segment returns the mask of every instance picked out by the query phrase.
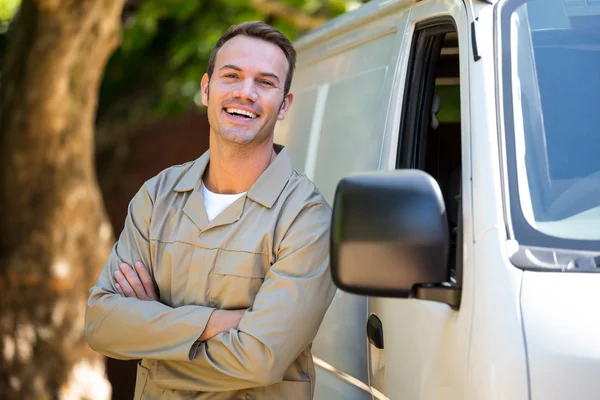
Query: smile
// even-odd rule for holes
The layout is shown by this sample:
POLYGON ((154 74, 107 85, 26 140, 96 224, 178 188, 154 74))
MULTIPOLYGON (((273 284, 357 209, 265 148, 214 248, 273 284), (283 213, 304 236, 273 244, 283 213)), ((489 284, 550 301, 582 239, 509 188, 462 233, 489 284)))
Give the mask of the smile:
POLYGON ((224 110, 229 114, 233 116, 237 116, 245 118, 253 119, 257 118, 258 115, 249 111, 244 110, 236 108, 231 108, 229 107, 224 110))

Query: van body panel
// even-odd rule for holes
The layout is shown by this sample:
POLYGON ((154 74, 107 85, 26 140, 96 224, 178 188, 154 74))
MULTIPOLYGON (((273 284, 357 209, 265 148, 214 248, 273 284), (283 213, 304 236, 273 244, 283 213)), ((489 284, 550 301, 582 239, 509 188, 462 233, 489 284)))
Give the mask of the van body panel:
POLYGON ((287 146, 294 166, 312 179, 328 201, 332 203, 337 182, 350 173, 379 169, 384 141, 388 109, 392 92, 395 66, 406 27, 408 9, 400 8, 397 14, 375 21, 355 31, 346 32, 340 37, 298 53, 298 65, 291 91, 294 95, 294 104, 285 120, 279 123, 276 130, 276 140, 287 146), (335 163, 330 163, 333 154, 347 154, 352 156, 338 158, 335 163), (357 101, 348 102, 349 98, 357 101))
POLYGON ((569 398, 582 400, 598 398, 600 391, 600 381, 597 377, 600 363, 600 319, 597 311, 600 300, 600 275, 591 273, 555 273, 526 271, 524 275, 522 292, 521 296, 525 331, 529 360, 532 399, 556 400, 569 398))
POLYGON ((364 31, 366 25, 369 25, 369 29, 372 29, 370 24, 379 20, 383 20, 392 15, 402 14, 412 6, 414 2, 411 0, 388 0, 384 1, 370 1, 351 13, 347 13, 327 22, 318 28, 306 34, 295 43, 295 47, 299 53, 306 52, 310 49, 328 42, 335 40, 334 38, 344 34, 346 31, 364 31))
POLYGON ((471 126, 473 215, 473 258, 465 260, 465 273, 470 270, 473 275, 472 298, 462 300, 472 306, 472 328, 469 346, 468 372, 465 399, 528 399, 528 384, 526 350, 523 336, 519 294, 523 273, 509 262, 507 250, 507 233, 504 221, 504 205, 502 201, 501 158, 499 147, 497 116, 494 41, 493 7, 479 7, 474 10, 479 19, 476 24, 477 46, 481 58, 476 62, 472 62, 470 70, 471 126))
MULTIPOLYGON (((526 350, 523 336, 520 303, 520 291, 523 272, 510 264, 504 238, 497 229, 493 229, 481 237, 477 238, 473 257, 470 262, 473 267, 474 280, 472 328, 469 349, 467 387, 464 398, 469 400, 484 399, 498 400, 503 399, 528 399, 528 376, 526 350)), ((474 200, 477 193, 476 188, 474 192, 474 200)))
MULTIPOLYGON (((324 41, 314 43, 304 39, 304 45, 298 47, 298 64, 291 91, 294 95, 294 104, 286 118, 277 125, 274 139, 287 147, 294 166, 312 179, 331 205, 336 187, 340 179, 352 173, 379 169, 387 133, 386 129, 391 96, 395 91, 396 68, 405 34, 410 9, 406 2, 394 8, 395 12, 341 31, 339 35, 324 41)), ((367 317, 367 298, 346 293, 338 290, 313 343, 313 350, 317 372, 316 399, 329 399, 334 398, 355 399, 370 398, 367 339, 365 333, 367 317)), ((358 21, 363 17, 355 17, 345 20, 358 21)))
POLYGON ((334 369, 327 368, 323 368, 322 365, 316 364, 316 370, 317 374, 315 391, 314 396, 315 399, 330 400, 340 399, 363 400, 372 400, 371 390, 367 384, 352 378, 351 375, 345 375, 334 369))

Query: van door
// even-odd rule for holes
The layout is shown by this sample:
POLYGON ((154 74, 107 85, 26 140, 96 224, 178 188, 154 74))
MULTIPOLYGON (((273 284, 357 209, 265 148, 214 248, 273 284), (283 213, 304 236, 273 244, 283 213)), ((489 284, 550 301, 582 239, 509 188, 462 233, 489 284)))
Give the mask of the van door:
POLYGON ((439 302, 414 299, 369 298, 368 332, 370 365, 370 382, 374 397, 382 399, 462 399, 467 368, 467 355, 470 327, 470 310, 472 299, 469 287, 470 273, 468 263, 472 240, 462 240, 471 237, 470 214, 471 210, 468 83, 469 63, 474 61, 470 48, 470 29, 465 5, 459 0, 425 0, 414 5, 409 20, 410 40, 404 48, 411 53, 406 65, 406 84, 399 96, 403 97, 402 105, 397 112, 401 114, 397 145, 390 149, 388 169, 401 168, 416 168, 426 171, 437 180, 445 201, 452 240, 450 261, 451 279, 446 284, 462 288, 461 304, 453 306, 439 302))

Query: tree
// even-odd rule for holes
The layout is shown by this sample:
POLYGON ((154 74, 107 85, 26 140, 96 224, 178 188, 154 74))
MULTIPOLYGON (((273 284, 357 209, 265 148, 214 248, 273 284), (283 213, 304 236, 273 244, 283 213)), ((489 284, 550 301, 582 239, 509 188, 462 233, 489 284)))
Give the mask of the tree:
POLYGON ((0 323, 0 399, 96 398, 109 396, 110 388, 105 380, 103 358, 89 350, 83 334, 83 321, 88 290, 96 280, 99 267, 106 262, 113 239, 94 171, 94 123, 99 85, 106 62, 120 41, 121 15, 124 0, 23 0, 20 10, 11 25, 1 78, 0 99, 0 210, 4 211, 0 223, 0 308, 2 312, 0 323))
MULTIPOLYGON (((125 0, 24 0, 6 35, 0 35, 0 59, 3 65, 0 77, 0 209, 3 213, 0 221, 0 399, 107 398, 111 389, 104 377, 104 359, 89 349, 83 335, 83 321, 88 290, 95 282, 114 242, 112 231, 106 216, 94 166, 97 149, 109 151, 130 124, 185 110, 195 101, 212 46, 227 27, 238 22, 261 19, 271 23, 292 38, 347 10, 349 0, 203 0, 129 0, 123 13, 125 0), (120 42, 122 23, 125 29, 121 46, 111 58, 103 78, 108 59, 120 42)), ((0 0, 0 34, 4 32, 20 0, 0 0)))

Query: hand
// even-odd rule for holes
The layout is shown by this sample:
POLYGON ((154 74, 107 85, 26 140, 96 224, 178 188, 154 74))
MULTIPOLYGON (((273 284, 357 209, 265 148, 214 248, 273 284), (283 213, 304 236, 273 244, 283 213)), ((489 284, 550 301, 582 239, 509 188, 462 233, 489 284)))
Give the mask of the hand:
POLYGON ((138 299, 148 301, 158 301, 159 299, 152 279, 146 267, 140 262, 135 262, 135 271, 127 264, 120 264, 120 270, 114 271, 114 277, 116 281, 116 289, 119 294, 126 297, 135 297, 138 299))
POLYGON ((227 332, 231 329, 237 328, 246 310, 225 310, 217 309, 212 313, 204 330, 198 341, 202 342, 208 340, 217 335, 224 332, 227 332))

